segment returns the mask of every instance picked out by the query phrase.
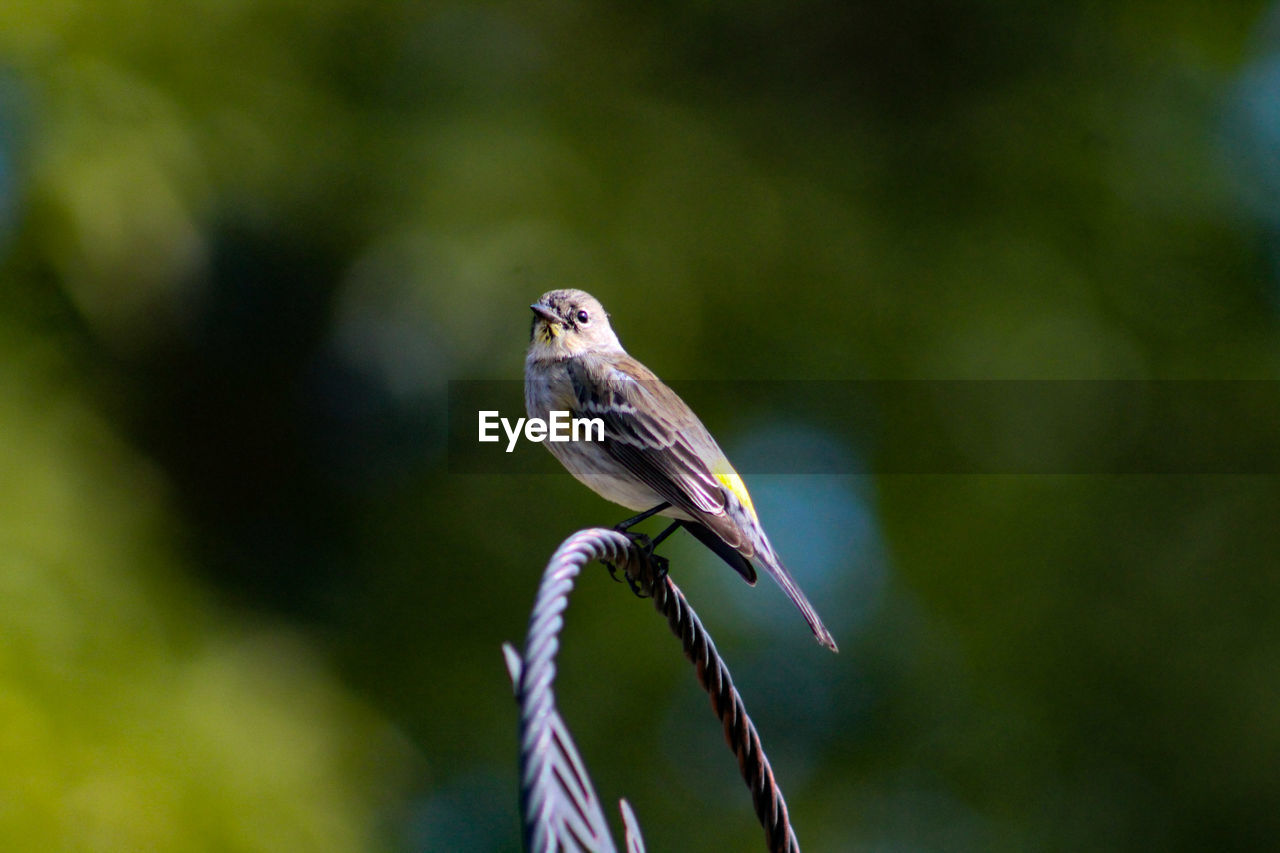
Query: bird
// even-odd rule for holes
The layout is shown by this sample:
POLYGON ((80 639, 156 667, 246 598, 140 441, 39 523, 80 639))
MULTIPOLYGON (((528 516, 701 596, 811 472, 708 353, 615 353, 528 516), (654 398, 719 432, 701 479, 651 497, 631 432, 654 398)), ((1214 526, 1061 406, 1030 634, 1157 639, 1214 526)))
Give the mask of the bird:
POLYGON ((656 545, 680 525, 723 559, 753 586, 756 580, 755 563, 776 582, 801 613, 819 644, 837 652, 834 638, 775 551, 759 519, 746 484, 693 410, 648 368, 624 350, 600 301, 578 288, 547 291, 530 306, 533 316, 525 369, 525 403, 528 417, 546 420, 553 411, 569 411, 572 418, 601 419, 604 440, 547 441, 546 446, 571 475, 605 499, 641 514, 617 526, 621 530, 655 513, 675 520, 673 524, 652 541, 656 545))

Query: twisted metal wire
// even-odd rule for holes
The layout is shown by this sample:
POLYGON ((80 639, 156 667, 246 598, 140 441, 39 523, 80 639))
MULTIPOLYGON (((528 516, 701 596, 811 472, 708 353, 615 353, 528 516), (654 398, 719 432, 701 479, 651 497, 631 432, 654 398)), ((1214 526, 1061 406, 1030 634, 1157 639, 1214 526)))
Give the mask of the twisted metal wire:
MULTIPOLYGON (((522 658, 512 650, 505 652, 520 710, 521 807, 525 848, 533 853, 586 850, 590 853, 617 853, 593 786, 556 705, 553 688, 556 671, 555 658, 568 597, 583 566, 595 560, 625 562, 632 542, 625 535, 608 529, 597 528, 580 531, 561 544, 547 565, 536 597, 522 658)), ((644 851, 633 817, 624 800, 623 809, 629 851, 644 851)))
MULTIPOLYGON (((641 594, 649 595, 682 646, 723 727, 726 741, 735 754, 772 853, 799 853, 800 847, 790 823, 787 806, 754 726, 715 644, 681 591, 628 536, 610 529, 594 528, 577 532, 559 546, 544 572, 531 617, 523 658, 507 645, 504 649, 520 708, 521 807, 526 849, 537 853, 565 850, 616 853, 599 801, 554 700, 555 661, 564 612, 577 575, 588 562, 600 560, 623 569, 641 594)), ((628 803, 621 801, 628 853, 644 853, 644 843, 628 803)))
POLYGON ((765 832, 768 849, 774 853, 799 853, 800 847, 790 821, 787 806, 755 727, 735 686, 726 663, 720 656, 711 637, 678 586, 666 574, 657 582, 651 572, 641 572, 637 579, 643 591, 651 595, 655 608, 664 615, 672 632, 681 642, 686 658, 694 664, 698 681, 710 698, 712 707, 722 724, 726 742, 736 755, 741 775, 749 790, 757 816, 765 832))

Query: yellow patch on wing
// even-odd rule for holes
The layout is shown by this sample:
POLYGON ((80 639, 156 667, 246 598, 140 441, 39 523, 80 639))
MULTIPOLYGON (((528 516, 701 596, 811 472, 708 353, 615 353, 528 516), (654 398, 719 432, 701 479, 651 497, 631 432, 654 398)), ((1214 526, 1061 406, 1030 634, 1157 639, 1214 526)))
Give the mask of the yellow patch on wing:
POLYGON ((754 519, 758 521, 752 500, 743 480, 734 470, 715 473, 716 479, 740 501, 754 519))

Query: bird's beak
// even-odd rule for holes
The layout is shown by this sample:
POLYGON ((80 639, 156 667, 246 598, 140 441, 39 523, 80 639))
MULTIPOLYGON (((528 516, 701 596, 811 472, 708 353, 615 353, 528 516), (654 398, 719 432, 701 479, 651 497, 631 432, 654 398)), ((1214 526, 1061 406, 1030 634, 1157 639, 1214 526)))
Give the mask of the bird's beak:
POLYGON ((539 303, 533 303, 530 307, 533 312, 540 318, 549 324, 556 325, 562 324, 562 320, 554 311, 539 303))

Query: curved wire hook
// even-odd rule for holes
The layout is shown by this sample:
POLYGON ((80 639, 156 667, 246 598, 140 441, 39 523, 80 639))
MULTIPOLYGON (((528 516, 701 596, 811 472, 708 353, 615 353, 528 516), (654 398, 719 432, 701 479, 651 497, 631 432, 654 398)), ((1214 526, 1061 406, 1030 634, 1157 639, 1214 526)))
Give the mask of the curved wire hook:
MULTIPOLYGON (((724 660, 687 599, 665 572, 657 571, 649 553, 624 534, 604 527, 577 531, 559 546, 544 571, 531 616, 523 656, 506 644, 504 650, 520 709, 521 808, 526 849, 538 853, 565 850, 617 853, 592 783, 555 704, 553 686, 563 615, 577 575, 587 563, 598 560, 623 568, 640 592, 651 597, 682 646, 723 727, 726 741, 735 754, 772 853, 799 853, 800 849, 780 787, 724 660)), ((628 853, 644 853, 644 844, 629 804, 621 801, 628 853)))

